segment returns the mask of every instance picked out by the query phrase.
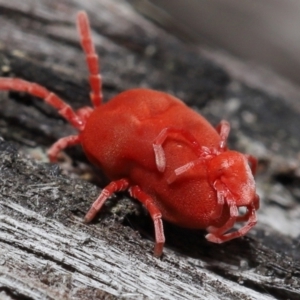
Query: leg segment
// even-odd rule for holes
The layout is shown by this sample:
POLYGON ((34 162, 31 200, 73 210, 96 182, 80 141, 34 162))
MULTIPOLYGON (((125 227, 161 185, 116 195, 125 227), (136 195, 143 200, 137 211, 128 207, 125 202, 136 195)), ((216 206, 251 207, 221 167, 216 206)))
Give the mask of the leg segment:
POLYGON ((102 101, 103 96, 102 95, 102 79, 99 72, 99 61, 98 56, 96 53, 94 45, 91 37, 90 28, 88 17, 86 13, 82 11, 78 13, 77 18, 77 25, 80 37, 82 47, 86 56, 86 60, 90 75, 89 74, 89 79, 91 90, 90 97, 94 107, 96 107, 100 105, 102 101))
POLYGON ((227 121, 223 120, 217 125, 216 129, 219 134, 221 139, 219 147, 221 148, 219 149, 225 150, 227 146, 227 140, 229 135, 230 129, 230 125, 227 121))
MULTIPOLYGON (((212 218, 216 219, 220 217, 223 211, 223 208, 225 203, 226 195, 223 186, 222 182, 218 180, 217 179, 214 183, 214 188, 216 189, 217 193, 217 206, 212 216, 212 218)), ((210 232, 209 229, 208 231, 210 232)))
POLYGON ((189 170, 200 164, 202 164, 205 159, 206 158, 199 158, 184 165, 180 167, 175 169, 171 176, 170 175, 167 179, 167 183, 169 184, 172 184, 180 175, 185 173, 189 170))
POLYGON ((84 218, 84 222, 87 223, 92 221, 96 215, 100 210, 104 203, 113 193, 126 190, 128 188, 129 184, 128 180, 124 179, 119 179, 121 180, 114 181, 112 182, 103 189, 99 196, 92 205, 91 207, 84 218))
POLYGON ((166 162, 165 153, 162 147, 162 145, 169 135, 173 133, 182 135, 187 141, 191 143, 191 145, 197 156, 201 155, 203 151, 195 137, 187 131, 183 130, 184 129, 179 129, 172 127, 165 127, 156 138, 153 143, 153 147, 154 151, 156 164, 158 171, 163 172, 164 172, 166 166, 166 162))
POLYGON ((250 164, 250 166, 253 176, 256 174, 258 161, 257 160, 254 156, 245 154, 246 159, 247 159, 250 164))
POLYGON ((214 235, 214 237, 209 237, 209 235, 206 236, 207 239, 211 241, 215 241, 213 239, 218 237, 220 236, 233 227, 235 223, 239 213, 235 202, 234 200, 228 200, 226 201, 229 207, 230 211, 230 216, 228 220, 223 226, 219 228, 211 226, 208 227, 207 230, 209 233, 214 235))
POLYGON ((152 198, 145 193, 137 186, 134 186, 129 189, 130 195, 138 200, 145 206, 151 217, 154 223, 155 233, 155 240, 154 255, 159 258, 162 254, 165 241, 163 226, 162 219, 162 215, 161 213, 154 203, 152 198))
POLYGON ((66 148, 80 143, 80 139, 79 136, 75 135, 70 136, 64 137, 55 142, 48 151, 48 156, 51 162, 56 162, 57 160, 58 153, 62 150, 66 148))
MULTIPOLYGON (((231 215, 230 219, 229 219, 225 225, 220 228, 216 230, 213 227, 213 230, 210 230, 208 235, 206 235, 207 240, 208 240, 215 243, 222 243, 229 240, 243 236, 253 227, 256 225, 257 221, 255 205, 253 204, 252 204, 248 207, 247 208, 248 210, 246 214, 240 218, 236 216, 234 211, 234 216, 231 215), (229 223, 232 223, 231 219, 234 219, 234 221, 247 221, 247 224, 238 230, 230 233, 224 234, 224 233, 232 227, 234 223, 233 223, 231 227, 229 223)), ((232 214, 231 208, 230 206, 230 214, 232 214)))
POLYGON ((253 211, 253 207, 254 209, 254 214, 256 209, 257 211, 259 208, 259 196, 256 194, 251 205, 247 206, 247 212, 243 215, 237 217, 236 222, 247 222, 250 218, 254 218, 252 217, 253 211))
POLYGON ((236 222, 244 222, 248 221, 251 214, 252 213, 251 210, 247 209, 246 213, 237 217, 236 220, 236 222))
POLYGON ((72 125, 79 130, 83 130, 83 122, 79 116, 74 112, 72 108, 61 99, 55 94, 49 91, 45 88, 35 83, 30 82, 23 80, 15 78, 0 78, 0 90, 12 90, 16 91, 25 92, 42 99, 48 104, 56 109, 59 113, 62 116, 72 125))
MULTIPOLYGON (((198 142, 194 136, 189 132, 185 130, 172 127, 165 127, 159 134, 156 138, 153 143, 153 147, 154 151, 156 164, 158 171, 164 172, 166 164, 165 152, 162 147, 163 144, 170 134, 174 133, 182 135, 187 141, 191 143, 193 150, 198 157, 203 157, 210 154, 210 150, 200 146, 198 142)), ((221 139, 219 146, 220 150, 226 150, 227 144, 227 140, 230 130, 230 125, 226 120, 222 120, 216 129, 219 134, 221 139)), ((194 166, 192 162, 182 167, 183 168, 187 168, 189 169, 194 166)), ((193 161, 196 162, 197 160, 193 161)))

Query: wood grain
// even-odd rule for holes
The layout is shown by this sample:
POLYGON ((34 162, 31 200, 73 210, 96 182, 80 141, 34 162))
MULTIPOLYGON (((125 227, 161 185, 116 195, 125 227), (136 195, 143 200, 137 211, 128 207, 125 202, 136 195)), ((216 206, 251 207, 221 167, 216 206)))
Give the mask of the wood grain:
POLYGON ((97 49, 100 56, 105 98, 107 99, 125 89, 140 86, 163 90, 176 95, 201 112, 216 124, 223 118, 229 119, 233 128, 230 142, 232 147, 256 155, 260 161, 257 182, 262 201, 258 225, 246 237, 220 245, 209 243, 204 238, 205 232, 187 230, 164 223, 167 241, 162 259, 153 258, 153 232, 151 220, 140 206, 123 194, 112 198, 94 223, 87 225, 82 223, 83 216, 104 185, 106 180, 88 164, 80 148, 70 149, 57 166, 48 163, 45 153, 48 147, 59 138, 75 131, 52 110, 39 100, 24 94, 0 92, 0 134, 3 138, 0 144, 0 298, 9 299, 180 299, 298 299, 300 295, 299 237, 300 233, 299 174, 299 112, 283 96, 252 86, 232 75, 229 69, 219 66, 213 56, 208 59, 201 50, 186 44, 139 15, 126 1, 116 0, 64 1, 52 0, 0 1, 0 75, 19 77, 42 84, 62 97, 75 108, 89 104, 86 66, 78 41, 75 25, 76 12, 85 9, 90 17, 97 49))

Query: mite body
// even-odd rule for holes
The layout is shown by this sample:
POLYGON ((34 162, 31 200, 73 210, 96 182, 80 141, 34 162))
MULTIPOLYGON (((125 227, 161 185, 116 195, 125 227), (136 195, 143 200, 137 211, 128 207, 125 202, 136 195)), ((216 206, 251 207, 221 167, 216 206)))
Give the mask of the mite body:
POLYGON ((89 160, 103 171, 112 182, 103 190, 86 215, 84 220, 89 223, 101 208, 106 199, 115 192, 126 190, 146 207, 153 219, 155 230, 155 241, 154 255, 161 256, 165 241, 162 218, 183 227, 207 229, 209 233, 206 237, 210 242, 220 243, 246 234, 256 223, 256 211, 259 207, 259 198, 256 193, 254 178, 256 167, 256 158, 227 149, 226 143, 230 128, 227 122, 223 121, 215 128, 210 125, 207 120, 189 108, 180 100, 166 93, 145 89, 135 89, 123 92, 102 105, 102 93, 98 59, 91 38, 87 14, 80 12, 77 18, 78 27, 90 74, 91 98, 94 108, 84 107, 75 112, 57 96, 37 84, 18 79, 0 78, 0 89, 24 91, 41 98, 55 109, 79 131, 78 135, 62 138, 49 149, 49 159, 55 161, 59 152, 70 145, 81 144, 89 160), (236 222, 245 222, 244 226, 237 230, 231 230, 236 222), (240 216, 238 207, 246 207, 246 213, 240 216))

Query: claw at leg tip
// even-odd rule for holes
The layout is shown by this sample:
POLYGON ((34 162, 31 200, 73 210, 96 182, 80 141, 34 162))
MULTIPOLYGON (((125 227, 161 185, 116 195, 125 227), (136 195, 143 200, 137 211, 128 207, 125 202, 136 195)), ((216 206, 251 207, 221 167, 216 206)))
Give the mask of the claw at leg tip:
POLYGON ((209 241, 215 243, 222 243, 222 240, 217 237, 213 234, 210 233, 206 235, 205 238, 209 241))
POLYGON ((88 218, 84 217, 82 221, 84 224, 88 224, 89 222, 88 218))
POLYGON ((154 249, 154 253, 153 254, 156 258, 160 258, 162 255, 162 249, 154 249))
POLYGON ((83 223, 87 224, 88 223, 89 223, 94 219, 96 211, 91 208, 87 213, 84 218, 83 221, 83 223))

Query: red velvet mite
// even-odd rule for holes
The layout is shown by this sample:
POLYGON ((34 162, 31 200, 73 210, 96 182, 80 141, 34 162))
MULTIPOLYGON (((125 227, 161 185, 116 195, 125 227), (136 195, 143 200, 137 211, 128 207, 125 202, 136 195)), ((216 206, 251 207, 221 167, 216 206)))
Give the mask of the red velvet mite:
POLYGON ((55 162, 59 152, 65 148, 80 143, 86 155, 92 163, 102 169, 111 182, 102 191, 85 216, 85 221, 90 222, 100 210, 106 199, 116 192, 128 190, 131 196, 143 204, 153 219, 155 231, 155 241, 154 256, 161 256, 165 240, 162 219, 186 228, 204 229, 208 231, 207 240, 218 244, 245 235, 257 222, 256 211, 259 207, 259 198, 256 192, 254 177, 257 161, 254 157, 227 149, 226 143, 230 129, 229 122, 223 121, 215 128, 203 117, 189 108, 180 100, 166 93, 147 89, 134 89, 123 92, 106 103, 102 104, 102 86, 98 59, 91 36, 88 18, 85 12, 78 12, 77 23, 82 47, 85 52, 91 89, 90 98, 94 108, 84 107, 75 111, 55 94, 38 84, 14 78, 0 78, 0 90, 10 90, 26 92, 42 99, 57 110, 62 116, 78 130, 78 134, 59 139, 48 151, 50 161, 55 162), (236 222, 244 222, 244 226, 237 230, 232 229, 236 222), (241 216, 239 212, 239 207, 246 207, 246 212, 241 216))

